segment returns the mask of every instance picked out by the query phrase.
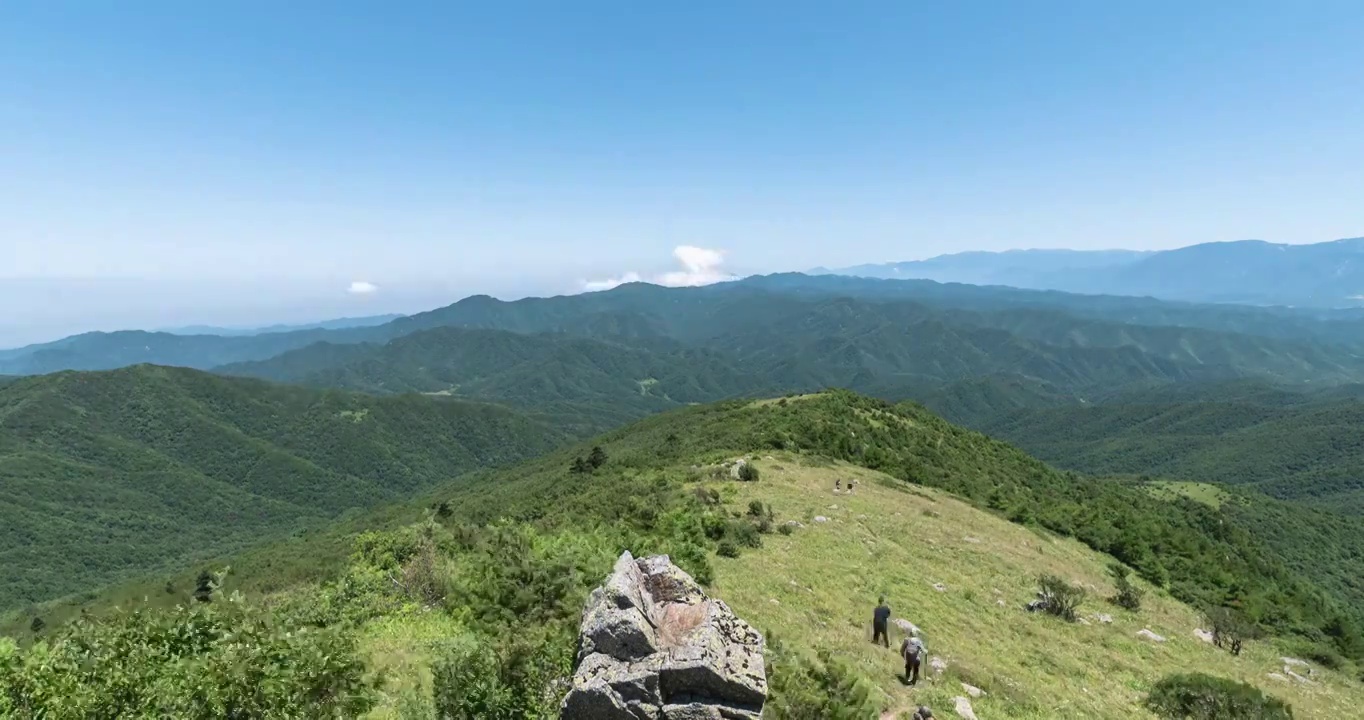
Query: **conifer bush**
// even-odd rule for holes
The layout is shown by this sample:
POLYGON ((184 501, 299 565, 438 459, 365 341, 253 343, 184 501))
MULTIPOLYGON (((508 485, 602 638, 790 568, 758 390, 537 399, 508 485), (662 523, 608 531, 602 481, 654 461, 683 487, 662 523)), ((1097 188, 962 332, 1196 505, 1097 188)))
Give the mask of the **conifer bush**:
POLYGON ((1114 604, 1131 611, 1139 611, 1145 592, 1131 582, 1129 570, 1120 563, 1111 563, 1108 569, 1115 583, 1116 593, 1111 599, 1114 604))

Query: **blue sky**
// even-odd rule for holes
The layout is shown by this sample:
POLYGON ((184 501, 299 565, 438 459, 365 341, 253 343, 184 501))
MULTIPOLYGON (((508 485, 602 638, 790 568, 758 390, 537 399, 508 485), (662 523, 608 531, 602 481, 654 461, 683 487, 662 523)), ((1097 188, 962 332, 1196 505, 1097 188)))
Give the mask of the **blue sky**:
POLYGON ((330 2, 122 3, 12 0, 0 6, 0 239, 0 303, 30 311, 0 321, 0 340, 85 328, 201 322, 252 323, 418 309, 477 291, 509 295, 577 290, 587 281, 678 270, 677 246, 724 251, 722 272, 745 273, 919 258, 959 250, 1027 247, 1160 248, 1243 237, 1307 243, 1364 234, 1364 6, 1357 1, 1003 2, 379 3, 330 2), (371 283, 374 292, 348 293, 355 282, 371 283))

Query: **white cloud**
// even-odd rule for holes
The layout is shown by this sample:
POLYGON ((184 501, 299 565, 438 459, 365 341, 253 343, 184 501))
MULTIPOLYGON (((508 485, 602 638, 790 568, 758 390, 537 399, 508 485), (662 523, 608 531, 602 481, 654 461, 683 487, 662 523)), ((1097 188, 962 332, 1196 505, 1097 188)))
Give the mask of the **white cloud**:
POLYGON ((642 277, 637 273, 632 271, 625 273, 618 278, 608 278, 603 280, 591 281, 585 281, 583 285, 585 290, 590 291, 598 291, 611 289, 623 284, 642 281, 642 277))
POLYGON ((378 290, 378 286, 370 282, 357 280, 352 282, 347 291, 352 294, 362 295, 373 294, 378 290))
POLYGON ((634 271, 627 272, 617 278, 584 282, 583 286, 586 291, 608 290, 626 283, 644 281, 670 287, 688 287, 705 285, 732 279, 736 276, 722 270, 724 251, 685 245, 674 248, 673 255, 682 269, 661 274, 649 279, 634 271))

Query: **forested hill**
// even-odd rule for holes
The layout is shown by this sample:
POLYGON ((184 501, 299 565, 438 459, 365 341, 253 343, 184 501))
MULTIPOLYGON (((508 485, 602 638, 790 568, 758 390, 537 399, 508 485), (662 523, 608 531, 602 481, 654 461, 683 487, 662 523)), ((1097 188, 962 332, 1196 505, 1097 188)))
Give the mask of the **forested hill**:
POLYGON ((713 400, 760 391, 769 384, 758 376, 738 370, 732 359, 721 353, 665 341, 645 342, 635 339, 602 340, 563 334, 525 334, 476 328, 442 327, 402 336, 386 344, 312 345, 269 360, 221 367, 218 372, 321 387, 335 387, 380 394, 412 392, 496 401, 552 418, 557 426, 585 435, 679 405, 713 400))
POLYGON ((310 390, 175 368, 137 366, 116 371, 60 374, 22 379, 0 388, 0 567, 0 607, 90 589, 129 573, 182 564, 193 558, 218 553, 346 511, 398 500, 461 473, 542 453, 562 441, 562 432, 497 406, 413 397, 376 398, 347 392, 310 390))

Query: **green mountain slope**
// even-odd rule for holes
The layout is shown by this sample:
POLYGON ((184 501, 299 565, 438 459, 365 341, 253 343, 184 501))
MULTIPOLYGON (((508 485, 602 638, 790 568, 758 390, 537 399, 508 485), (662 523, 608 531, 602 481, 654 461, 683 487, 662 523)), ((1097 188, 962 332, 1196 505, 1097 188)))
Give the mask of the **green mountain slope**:
POLYGON ((520 459, 546 450, 561 440, 559 432, 498 407, 414 397, 379 399, 341 392, 307 390, 180 369, 140 366, 104 373, 68 373, 24 379, 0 388, 0 563, 8 570, 0 580, 0 607, 92 588, 125 575, 224 551, 346 511, 394 501, 469 470, 520 459))
POLYGON ((1153 390, 1117 396, 1095 405, 1006 410, 994 416, 980 414, 971 424, 992 435, 1008 439, 1051 463, 1087 472, 1163 476, 1252 487, 1279 498, 1312 501, 1339 511, 1364 513, 1364 447, 1356 440, 1364 412, 1357 385, 1304 394, 1256 383, 1153 390))
MULTIPOLYGON (((666 552, 776 639, 771 657, 771 718, 817 717, 810 694, 863 718, 926 701, 941 713, 966 681, 989 693, 976 702, 982 717, 1036 719, 1061 717, 1148 717, 1139 700, 1164 673, 1198 671, 1246 681, 1291 702, 1306 718, 1347 714, 1364 695, 1350 675, 1317 668, 1313 684, 1271 680, 1287 650, 1317 648, 1321 653, 1364 657, 1349 600, 1306 583, 1220 508, 1051 469, 1007 445, 955 426, 913 405, 893 406, 844 391, 782 399, 701 406, 666 413, 515 467, 469 475, 432 492, 417 506, 373 514, 234 557, 226 589, 272 593, 265 604, 281 633, 299 627, 338 633, 350 643, 332 648, 339 673, 355 659, 378 684, 363 699, 372 718, 434 716, 489 693, 511 709, 496 717, 553 718, 584 595, 603 577, 620 551, 666 552), (898 614, 923 627, 932 654, 947 661, 947 670, 913 691, 898 685, 894 655, 867 644, 864 624, 877 595, 885 593, 898 614), (1284 638, 1253 643, 1237 658, 1193 638, 1199 615, 1186 603, 1236 606, 1284 638), (1071 624, 1022 612, 1037 573, 1055 572, 1093 588, 1082 614, 1112 613, 1114 623, 1071 624), (1098 548, 1135 566, 1151 593, 1138 613, 1112 609, 1100 598, 1112 592, 1098 548), (760 471, 756 483, 733 482, 727 464, 743 454, 760 471), (600 466, 581 473, 569 468, 594 445, 603 449, 600 466), (861 478, 855 494, 833 496, 833 479, 861 478), (1135 636, 1146 627, 1169 641, 1153 645, 1135 636), (787 534, 775 531, 790 519, 801 524, 787 534)), ((107 672, 77 690, 107 703, 129 702, 165 685, 124 683, 106 697, 107 672)), ((76 623, 44 634, 117 632, 127 616, 115 616, 107 626, 76 623)), ((42 664, 40 652, 19 677, 63 678, 63 663, 42 664)), ((183 590, 149 595, 158 604, 184 603, 183 590)), ((175 588, 193 587, 194 572, 172 579, 175 588)), ((49 624, 62 624, 56 608, 46 608, 49 624)))
POLYGON ((402 336, 384 345, 313 345, 264 361, 224 366, 218 372, 324 387, 332 387, 375 393, 412 392, 496 401, 554 418, 559 425, 582 434, 597 431, 655 412, 685 404, 708 401, 753 391, 763 385, 757 377, 738 372, 723 355, 702 349, 690 349, 671 343, 647 343, 659 349, 559 334, 520 334, 498 330, 443 327, 402 336))

